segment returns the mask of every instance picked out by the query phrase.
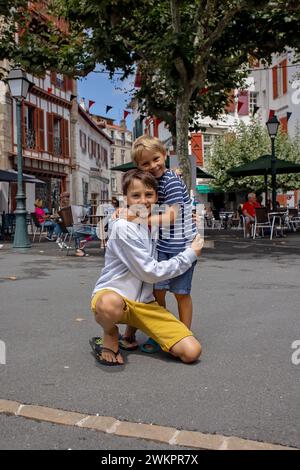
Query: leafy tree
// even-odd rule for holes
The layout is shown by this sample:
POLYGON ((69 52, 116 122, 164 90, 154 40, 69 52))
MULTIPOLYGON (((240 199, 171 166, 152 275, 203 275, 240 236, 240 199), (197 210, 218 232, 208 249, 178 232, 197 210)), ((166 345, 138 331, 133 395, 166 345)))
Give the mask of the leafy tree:
POLYGON ((189 185, 188 146, 188 130, 193 118, 197 112, 214 117, 223 107, 228 97, 228 90, 241 84, 246 72, 243 66, 247 63, 249 55, 268 61, 274 52, 282 52, 286 46, 299 48, 300 13, 298 0, 195 0, 52 0, 56 13, 69 21, 69 33, 62 35, 55 24, 48 21, 47 26, 39 26, 37 21, 30 21, 22 10, 23 33, 22 40, 11 49, 6 41, 0 48, 0 57, 12 57, 32 70, 51 69, 85 75, 101 62, 111 73, 120 68, 126 77, 138 62, 142 75, 143 81, 139 96, 143 100, 148 111, 167 121, 176 142, 176 149, 185 178, 189 185))
MULTIPOLYGON (((271 153, 271 149, 270 138, 267 131, 266 126, 262 126, 257 120, 253 119, 250 125, 240 123, 233 132, 226 134, 218 139, 213 148, 212 153, 208 160, 207 168, 215 177, 214 184, 218 187, 223 188, 227 191, 245 190, 264 191, 264 176, 251 176, 235 178, 229 177, 227 170, 244 164, 254 160, 263 155, 271 153)), ((300 163, 300 132, 298 131, 295 137, 291 138, 285 132, 279 132, 276 138, 276 157, 296 163, 300 163)), ((277 175, 277 186, 285 191, 300 188, 300 174, 287 174, 285 175, 277 175)), ((269 176, 269 184, 271 180, 269 176)))

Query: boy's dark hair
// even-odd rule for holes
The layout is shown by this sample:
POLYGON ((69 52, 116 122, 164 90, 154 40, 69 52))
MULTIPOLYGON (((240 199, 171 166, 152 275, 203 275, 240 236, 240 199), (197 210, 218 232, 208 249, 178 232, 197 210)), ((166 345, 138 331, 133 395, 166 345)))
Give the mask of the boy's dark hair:
POLYGON ((122 181, 122 185, 123 195, 126 196, 127 194, 128 188, 133 179, 136 179, 140 181, 147 187, 154 189, 157 194, 158 190, 158 184, 156 178, 151 174, 138 169, 134 169, 127 171, 124 175, 122 181))

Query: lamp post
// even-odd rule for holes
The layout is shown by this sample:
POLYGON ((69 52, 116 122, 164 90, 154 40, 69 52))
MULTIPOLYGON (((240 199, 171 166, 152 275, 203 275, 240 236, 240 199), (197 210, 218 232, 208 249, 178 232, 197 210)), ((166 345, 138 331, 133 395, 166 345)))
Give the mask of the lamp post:
POLYGON ((8 75, 7 80, 11 96, 16 99, 16 107, 17 111, 16 115, 17 119, 17 143, 18 155, 17 159, 18 177, 18 188, 16 198, 17 202, 15 214, 16 218, 15 232, 14 237, 13 248, 23 249, 31 247, 27 231, 26 214, 27 216, 26 205, 26 199, 23 187, 23 166, 22 143, 21 112, 22 100, 26 98, 31 83, 28 79, 26 73, 18 66, 11 70, 8 75))
POLYGON ((272 207, 273 211, 276 210, 276 199, 277 195, 276 190, 276 165, 275 144, 275 140, 278 130, 280 123, 275 115, 270 119, 268 120, 266 124, 267 126, 268 132, 271 139, 271 149, 272 147, 271 156, 271 164, 272 186, 272 207))

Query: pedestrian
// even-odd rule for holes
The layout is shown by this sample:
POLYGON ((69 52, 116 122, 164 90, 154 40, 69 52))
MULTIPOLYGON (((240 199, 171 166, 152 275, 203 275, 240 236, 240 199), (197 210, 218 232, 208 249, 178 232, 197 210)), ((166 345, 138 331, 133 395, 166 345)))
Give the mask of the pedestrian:
POLYGON ((243 206, 243 216, 245 217, 246 231, 246 237, 250 239, 252 228, 253 223, 254 225, 255 219, 255 208, 258 208, 262 206, 256 200, 256 194, 252 192, 248 194, 248 200, 243 206))
MULTIPOLYGON (((173 171, 166 168, 166 149, 161 141, 157 138, 144 135, 140 137, 133 143, 132 152, 132 159, 140 170, 151 173, 156 179, 158 183, 158 203, 163 209, 165 213, 151 216, 149 221, 152 226, 159 225, 159 237, 157 246, 158 254, 158 261, 167 261, 185 250, 197 233, 196 225, 193 221, 191 200, 188 193, 187 188, 182 178, 173 171)), ((157 301, 162 307, 166 308, 166 291, 173 293, 177 301, 179 318, 189 329, 191 327, 193 306, 190 293, 196 260, 188 270, 175 278, 160 281, 154 285, 154 294, 157 301)), ((153 353, 158 350, 157 345, 150 338, 141 348, 143 352, 153 353)))
POLYGON ((124 361, 119 350, 119 337, 118 324, 128 324, 127 333, 133 334, 135 330, 139 329, 156 340, 163 350, 179 358, 184 362, 188 363, 196 361, 201 353, 201 346, 187 327, 168 311, 156 302, 153 295, 153 283, 173 278, 189 270, 200 254, 203 246, 203 239, 198 235, 189 248, 185 249, 179 254, 164 262, 157 261, 155 255, 155 248, 148 225, 148 218, 151 213, 152 206, 157 200, 157 181, 151 174, 136 169, 126 172, 123 181, 123 192, 127 199, 128 211, 126 219, 122 218, 115 219, 112 224, 112 232, 108 242, 105 257, 105 265, 93 291, 91 307, 95 314, 96 321, 102 326, 104 333, 102 343, 95 344, 94 338, 91 342, 92 347, 98 361, 102 364, 111 366, 122 365, 124 361), (145 209, 138 214, 137 205, 143 205, 145 209))
POLYGON ((53 241, 52 237, 55 227, 56 224, 52 221, 51 222, 49 214, 46 214, 45 210, 43 208, 43 200, 39 198, 37 198, 34 203, 35 209, 35 213, 38 223, 42 225, 47 229, 47 237, 46 237, 49 241, 53 241))

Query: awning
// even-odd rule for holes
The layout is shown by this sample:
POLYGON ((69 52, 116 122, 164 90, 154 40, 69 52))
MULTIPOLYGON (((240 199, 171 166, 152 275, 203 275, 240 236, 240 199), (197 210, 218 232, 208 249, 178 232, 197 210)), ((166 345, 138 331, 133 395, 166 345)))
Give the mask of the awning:
MULTIPOLYGON (((14 170, 0 170, 0 182, 17 182, 18 180, 18 173, 14 170)), ((41 180, 36 178, 34 175, 30 175, 26 174, 23 173, 23 181, 27 183, 35 183, 46 184, 45 182, 41 180)))
POLYGON ((196 186, 197 192, 200 194, 218 193, 224 192, 220 189, 218 189, 208 184, 201 184, 196 186))

